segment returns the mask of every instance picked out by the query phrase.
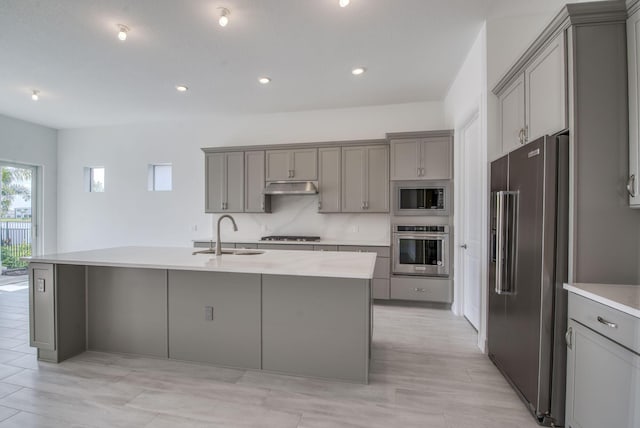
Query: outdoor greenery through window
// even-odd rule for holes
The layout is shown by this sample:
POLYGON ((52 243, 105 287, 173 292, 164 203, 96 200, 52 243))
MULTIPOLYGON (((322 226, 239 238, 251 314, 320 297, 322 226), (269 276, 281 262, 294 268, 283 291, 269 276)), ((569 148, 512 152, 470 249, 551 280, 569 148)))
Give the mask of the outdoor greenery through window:
POLYGON ((104 192, 105 174, 105 167, 84 167, 84 187, 85 191, 90 192, 104 192))
POLYGON ((20 257, 32 256, 32 210, 31 206, 32 188, 32 169, 6 166, 0 166, 1 176, 0 191, 0 251, 1 255, 0 266, 4 275, 24 273, 28 262, 20 261, 20 257))

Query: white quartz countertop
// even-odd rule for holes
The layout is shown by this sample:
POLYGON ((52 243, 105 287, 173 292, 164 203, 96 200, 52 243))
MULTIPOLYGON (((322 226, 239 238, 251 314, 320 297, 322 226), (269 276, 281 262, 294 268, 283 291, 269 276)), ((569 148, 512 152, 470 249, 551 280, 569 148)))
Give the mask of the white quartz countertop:
POLYGON ((210 254, 201 254, 193 255, 194 248, 157 247, 119 247, 104 249, 36 256, 29 259, 30 262, 100 266, 142 268, 247 273, 362 279, 372 279, 376 257, 376 253, 361 253, 325 251, 302 251, 262 250, 264 254, 254 255, 234 255, 226 254, 218 257, 210 254))
MULTIPOLYGON (((258 240, 244 239, 230 239, 228 240, 223 240, 222 243, 253 244, 278 244, 301 245, 326 245, 349 246, 369 246, 390 247, 390 242, 372 241, 360 241, 334 240, 322 239, 319 241, 271 241, 256 239, 258 240)), ((195 239, 191 242, 205 242, 207 243, 211 242, 216 243, 215 239, 195 239)))
POLYGON ((621 311, 630 315, 640 318, 640 286, 636 285, 600 284, 580 283, 575 283, 573 284, 564 284, 564 288, 569 291, 621 311))

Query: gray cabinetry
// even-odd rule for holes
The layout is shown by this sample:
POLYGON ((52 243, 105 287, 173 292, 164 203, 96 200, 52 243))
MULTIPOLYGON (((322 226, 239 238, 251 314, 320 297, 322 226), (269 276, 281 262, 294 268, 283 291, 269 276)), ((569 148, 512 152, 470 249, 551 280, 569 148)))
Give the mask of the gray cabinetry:
POLYGON ((640 357, 637 353, 640 347, 640 320, 570 292, 569 299, 569 321, 567 335, 567 381, 566 426, 572 428, 598 428, 602 427, 633 428, 640 426, 640 407, 637 402, 640 395, 640 357), (604 322, 614 323, 616 327, 604 324, 604 322), (609 335, 609 332, 617 336, 618 340, 609 335))
POLYGON ((629 175, 627 181, 627 190, 629 197, 629 203, 632 208, 640 208, 640 186, 639 182, 640 164, 640 109, 639 105, 640 93, 640 3, 636 3, 633 8, 633 11, 627 21, 628 76, 629 124, 629 175))
POLYGON ((317 159, 317 148, 306 148, 302 149, 280 150, 266 150, 266 181, 282 181, 293 180, 293 181, 318 180, 318 175, 317 170, 318 166, 317 159))
POLYGON ((207 153, 205 157, 206 168, 205 187, 206 198, 205 207, 205 212, 211 213, 234 212, 243 212, 244 208, 244 152, 228 152, 226 153, 207 153))
POLYGON ((260 369, 261 304, 260 275, 252 274, 181 271, 168 271, 169 358, 238 367, 260 369))
POLYGON ((374 146, 342 147, 342 212, 389 212, 389 153, 388 146, 378 145, 374 146))
POLYGON ((499 122, 502 153, 508 153, 521 145, 545 135, 560 131, 567 127, 566 64, 565 34, 563 30, 534 56, 526 67, 506 86, 499 93, 499 122))
POLYGON ((366 252, 373 252, 377 254, 372 283, 372 294, 374 299, 387 300, 390 298, 390 247, 356 246, 340 246, 339 251, 366 252))
POLYGON ((320 148, 318 151, 318 170, 319 192, 318 211, 322 213, 341 212, 341 147, 333 147, 331 148, 320 148))
POLYGON ((265 151, 249 151, 244 153, 245 159, 245 171, 244 212, 257 213, 271 212, 271 200, 270 196, 265 196, 263 193, 265 186, 265 151))
POLYGON ((29 294, 31 311, 30 312, 30 346, 52 351, 56 349, 56 339, 55 334, 56 330, 55 295, 54 266, 50 264, 43 264, 31 263, 29 267, 30 283, 29 294))
POLYGON ((451 166, 452 162, 452 144, 451 137, 433 137, 429 138, 415 138, 403 139, 397 138, 391 139, 391 180, 429 180, 438 179, 447 180, 452 178, 451 166))

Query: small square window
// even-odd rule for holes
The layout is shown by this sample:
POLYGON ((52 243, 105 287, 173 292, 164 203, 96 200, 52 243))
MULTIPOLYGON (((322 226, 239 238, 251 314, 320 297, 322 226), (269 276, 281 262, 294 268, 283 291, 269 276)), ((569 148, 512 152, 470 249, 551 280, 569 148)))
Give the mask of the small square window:
POLYGON ((86 167, 84 175, 85 175, 85 190, 89 192, 104 192, 105 184, 105 167, 86 167))
POLYGON ((148 171, 148 191, 172 191, 172 164, 150 164, 148 171))

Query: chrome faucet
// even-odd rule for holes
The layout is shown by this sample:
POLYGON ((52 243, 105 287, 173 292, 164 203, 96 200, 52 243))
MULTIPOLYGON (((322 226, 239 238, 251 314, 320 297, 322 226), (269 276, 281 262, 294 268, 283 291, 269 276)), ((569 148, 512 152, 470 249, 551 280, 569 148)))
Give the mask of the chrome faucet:
POLYGON ((218 256, 222 255, 221 244, 220 232, 220 228, 221 220, 225 218, 229 218, 232 221, 233 225, 234 231, 238 232, 238 228, 235 221, 231 215, 226 214, 221 216, 220 216, 217 222, 217 237, 215 255, 218 256))

